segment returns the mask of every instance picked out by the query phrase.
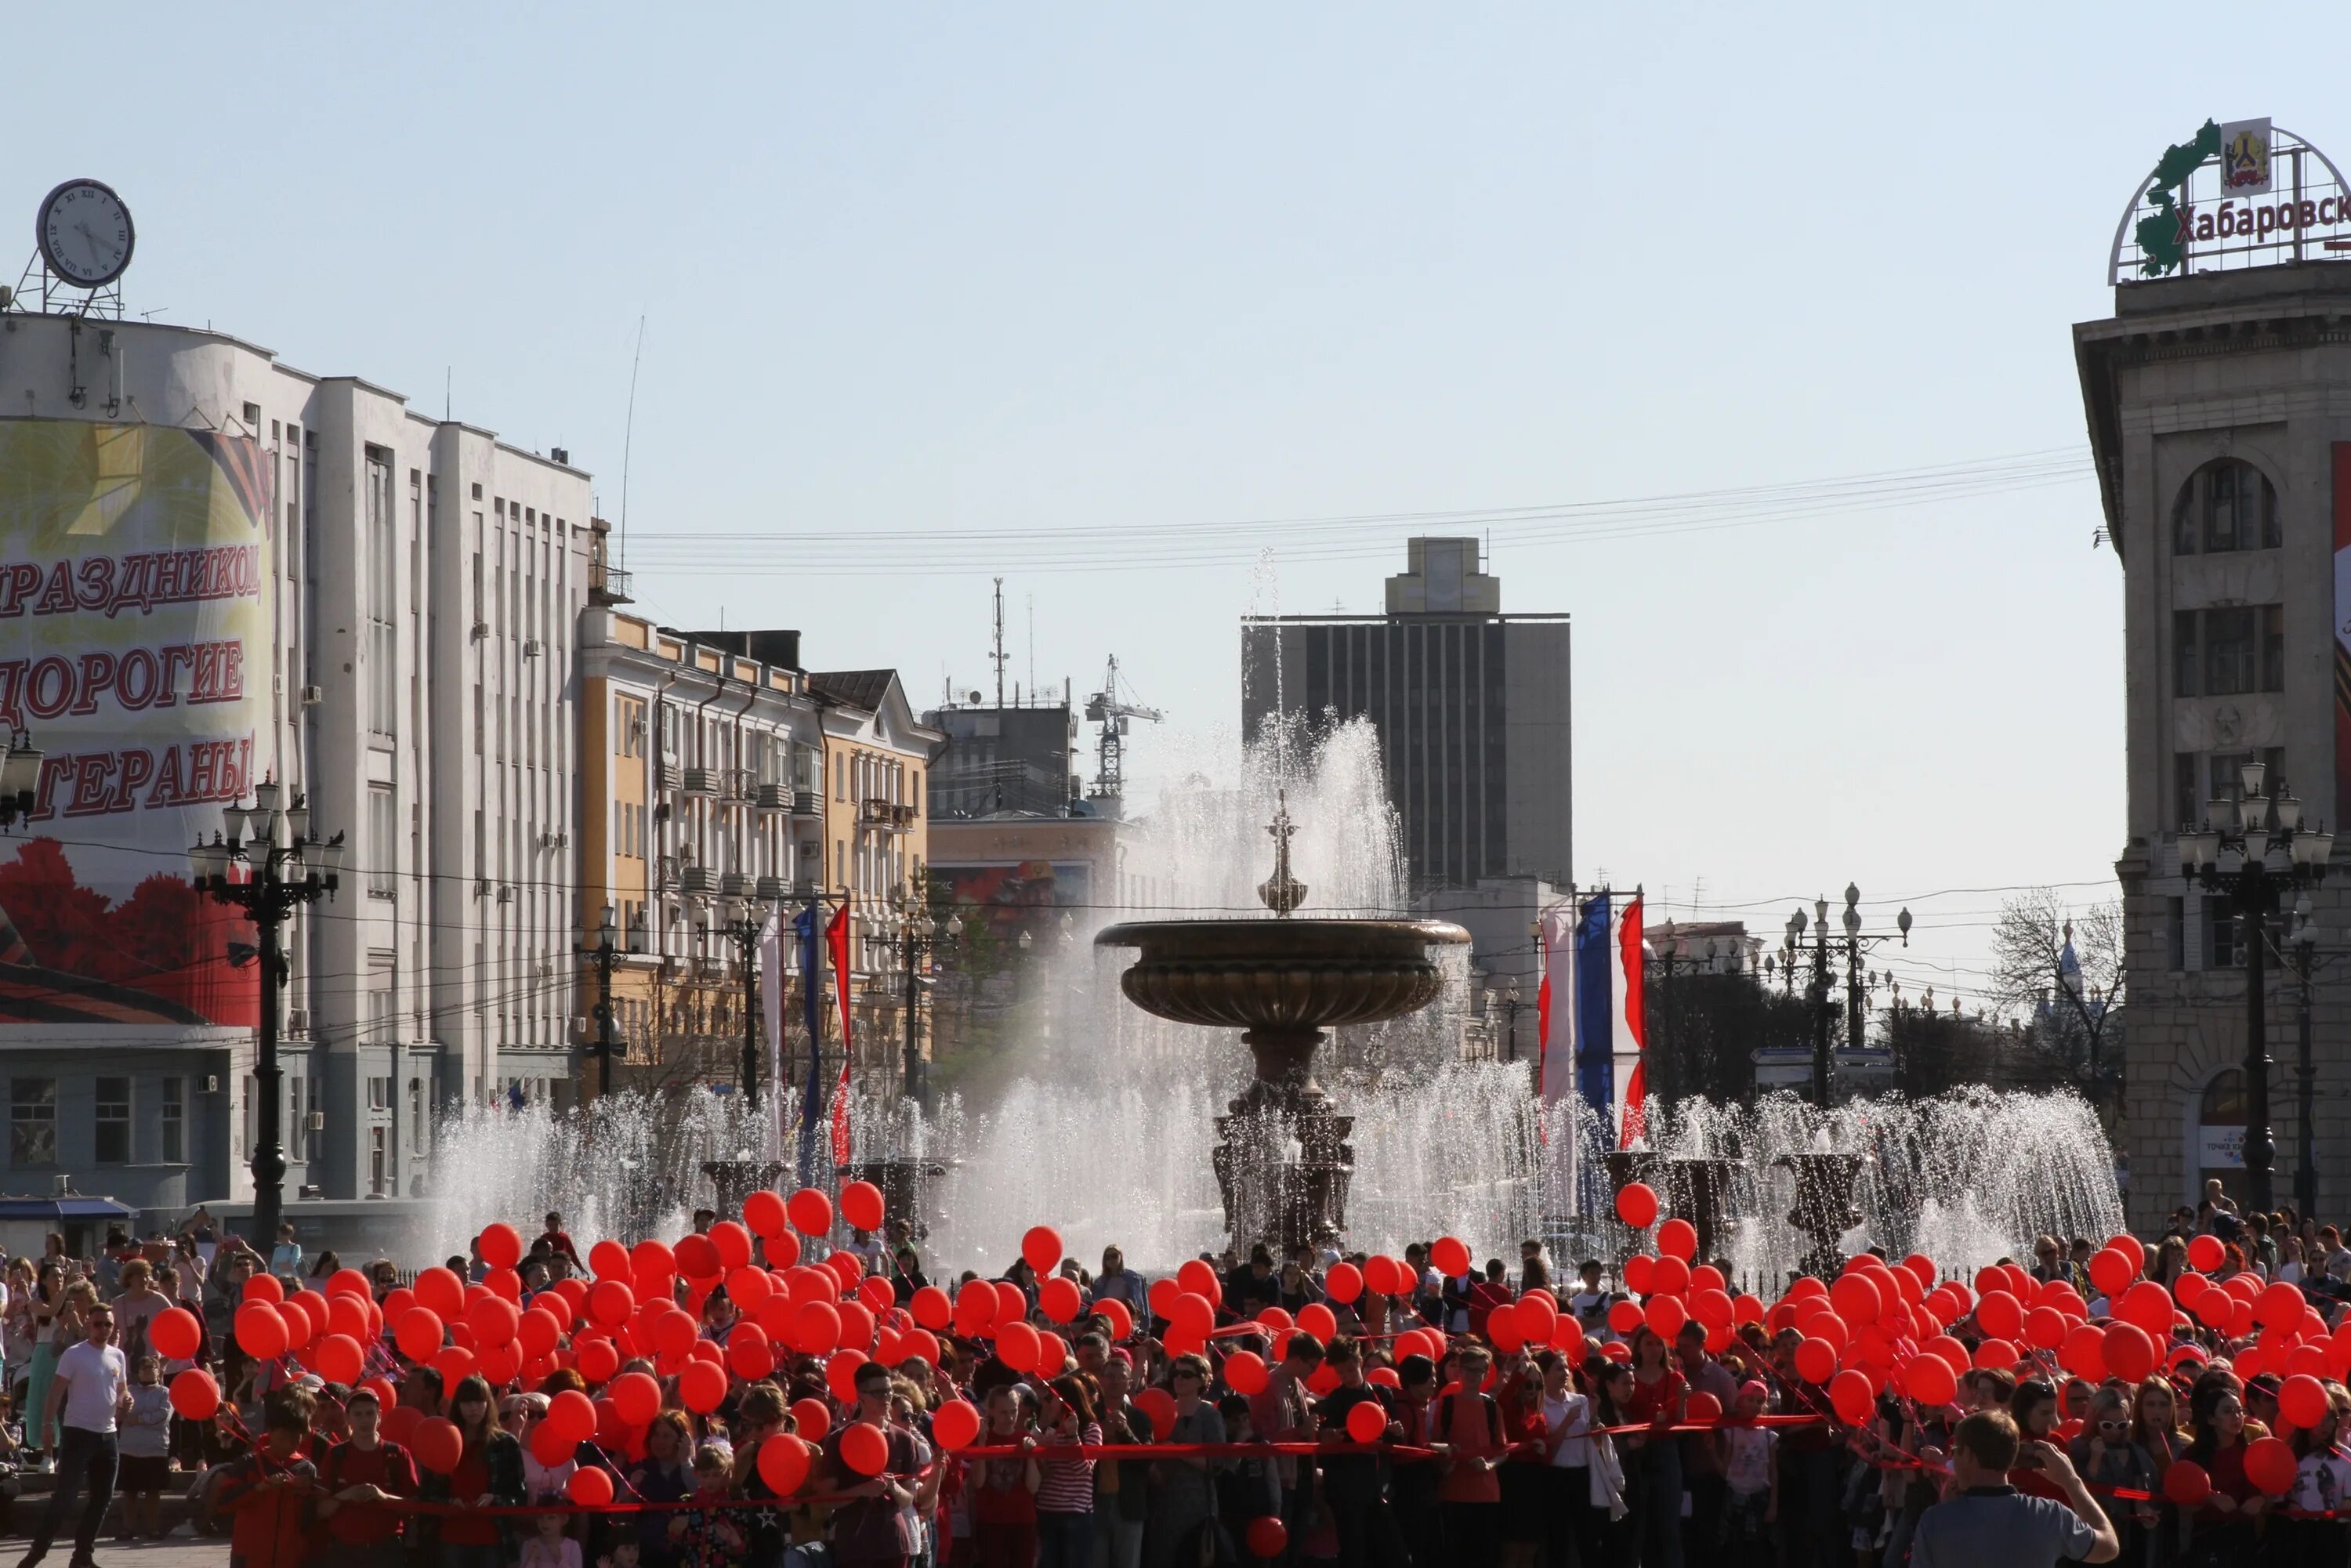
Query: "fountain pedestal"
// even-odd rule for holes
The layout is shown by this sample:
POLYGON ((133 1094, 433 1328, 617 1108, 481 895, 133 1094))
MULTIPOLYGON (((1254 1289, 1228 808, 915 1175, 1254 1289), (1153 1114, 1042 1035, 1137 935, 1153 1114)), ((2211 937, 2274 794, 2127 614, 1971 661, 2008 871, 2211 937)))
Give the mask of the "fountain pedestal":
POLYGON ((1638 1180, 1659 1190, 1665 1214, 1687 1219, 1697 1232, 1697 1260, 1702 1263, 1716 1258, 1715 1245, 1727 1215, 1734 1162, 1725 1158, 1665 1156, 1647 1150, 1614 1150, 1602 1155, 1615 1190, 1638 1180))
POLYGON ((1834 1279, 1844 1266, 1844 1255, 1839 1244, 1844 1233, 1862 1222, 1864 1216, 1851 1200, 1863 1156, 1855 1154, 1815 1151, 1784 1155, 1773 1163, 1790 1168, 1795 1176, 1795 1200, 1786 1222, 1812 1243, 1812 1248, 1799 1261, 1799 1271, 1825 1281, 1834 1279))

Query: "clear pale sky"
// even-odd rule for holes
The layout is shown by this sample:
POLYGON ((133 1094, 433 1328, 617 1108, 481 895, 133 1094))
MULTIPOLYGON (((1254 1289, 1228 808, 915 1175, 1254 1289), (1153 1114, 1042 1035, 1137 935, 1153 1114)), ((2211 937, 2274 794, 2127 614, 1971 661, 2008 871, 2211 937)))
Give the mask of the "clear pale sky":
MULTIPOLYGON (((2351 157, 2333 7, 2233 16, 2208 5, 1749 8, 1489 6, 497 7, 111 10, 26 7, 9 23, 11 145, 0 210, 27 256, 37 200, 68 175, 111 182, 139 223, 129 307, 259 341, 298 366, 387 384, 528 447, 567 446, 618 517, 632 350, 646 319, 627 509, 632 549, 677 530, 775 535, 769 575, 641 570, 639 608, 669 623, 797 626, 819 667, 898 666, 917 702, 985 682, 988 570, 918 575, 927 552, 878 550, 870 575, 796 576, 789 537, 797 530, 1081 528, 1140 542, 1247 519, 1539 506, 1837 476, 2085 444, 2068 325, 2106 312, 2105 251, 2135 180, 2204 119, 2263 115, 2351 157)), ((2086 479, 2021 494, 1677 534, 1497 547, 1506 609, 1574 615, 1577 874, 1646 883, 1657 905, 1734 904, 1774 936, 1791 904, 1858 882, 1874 917, 1932 890, 2107 880, 2123 838, 2120 579, 2086 479)), ((1036 676, 1090 690, 1113 652, 1138 692, 1196 737, 1238 722, 1238 618, 1257 593, 1249 564, 1051 572, 1026 544, 1003 554, 1015 678, 1036 676)), ((1364 527, 1370 557, 1276 560, 1282 610, 1374 609, 1409 526, 1364 527)), ((1972 986, 1995 893, 1918 901, 1913 980, 1972 986)), ((1143 800, 1183 746, 1142 735, 1134 751, 1143 800)))

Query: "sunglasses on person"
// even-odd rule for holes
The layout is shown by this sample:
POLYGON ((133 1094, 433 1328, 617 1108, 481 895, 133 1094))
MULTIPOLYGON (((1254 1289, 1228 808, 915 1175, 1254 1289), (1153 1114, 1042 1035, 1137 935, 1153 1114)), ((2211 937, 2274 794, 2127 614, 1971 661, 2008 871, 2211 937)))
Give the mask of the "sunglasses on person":
POLYGON ((2128 1431, 2128 1421, 2120 1419, 2102 1419, 2096 1425, 2101 1432, 2120 1433, 2128 1431))
POLYGON ((1195 1370, 1179 1368, 1171 1373, 1171 1381, 1179 1380, 1201 1380, 1202 1375, 1195 1370))

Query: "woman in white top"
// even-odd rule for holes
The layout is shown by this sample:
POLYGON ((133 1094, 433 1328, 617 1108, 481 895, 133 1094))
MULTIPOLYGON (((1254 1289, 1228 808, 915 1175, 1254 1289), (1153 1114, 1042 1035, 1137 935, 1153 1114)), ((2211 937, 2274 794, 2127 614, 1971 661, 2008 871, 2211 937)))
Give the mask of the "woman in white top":
POLYGON ((1557 1350, 1538 1351, 1533 1359, 1542 1376, 1541 1408, 1548 1461, 1539 1482, 1542 1516, 1547 1522, 1546 1558, 1552 1563, 1599 1562, 1603 1541, 1601 1524, 1605 1516, 1593 1506, 1592 1407, 1589 1397, 1573 1385, 1569 1366, 1557 1350))

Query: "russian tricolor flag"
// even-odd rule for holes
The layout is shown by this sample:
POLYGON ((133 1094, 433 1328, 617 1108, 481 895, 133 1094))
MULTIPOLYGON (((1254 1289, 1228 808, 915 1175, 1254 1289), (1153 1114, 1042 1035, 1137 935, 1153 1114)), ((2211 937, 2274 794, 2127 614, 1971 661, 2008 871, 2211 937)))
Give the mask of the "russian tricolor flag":
POLYGON ((1541 1060, 1541 1093, 1547 1104, 1578 1093, 1593 1109, 1619 1148, 1644 1137, 1646 1127, 1643 915, 1641 897, 1602 892, 1582 901, 1567 900, 1542 913, 1543 974, 1538 997, 1541 1060))

